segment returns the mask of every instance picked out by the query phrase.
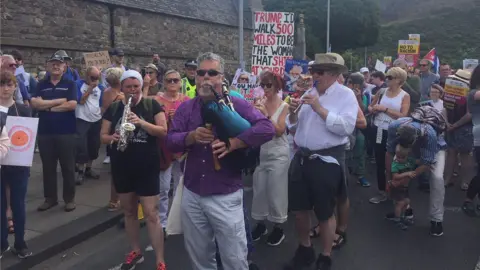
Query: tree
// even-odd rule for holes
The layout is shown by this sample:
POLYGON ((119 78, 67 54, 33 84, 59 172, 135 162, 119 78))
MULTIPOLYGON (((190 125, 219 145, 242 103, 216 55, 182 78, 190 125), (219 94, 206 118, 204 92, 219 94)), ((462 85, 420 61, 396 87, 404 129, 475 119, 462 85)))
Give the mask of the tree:
MULTIPOLYGON (((332 46, 332 50, 336 52, 342 52, 348 49, 353 49, 375 44, 378 38, 380 26, 380 14, 378 5, 371 0, 331 0, 330 42, 332 46)), ((263 3, 266 11, 283 11, 294 12, 297 14, 303 13, 305 17, 307 55, 312 58, 315 53, 326 51, 326 34, 327 0, 264 0, 263 3)))

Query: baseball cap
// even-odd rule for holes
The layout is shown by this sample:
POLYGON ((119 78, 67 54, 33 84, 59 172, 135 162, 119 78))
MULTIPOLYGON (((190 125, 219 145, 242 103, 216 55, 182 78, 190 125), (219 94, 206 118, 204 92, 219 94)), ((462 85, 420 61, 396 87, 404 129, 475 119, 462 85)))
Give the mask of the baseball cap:
POLYGON ((140 73, 134 70, 128 70, 124 72, 123 73, 120 79, 120 82, 122 82, 126 79, 130 78, 134 78, 140 81, 141 85, 143 85, 143 80, 140 73))
POLYGON ((113 49, 109 52, 111 56, 123 56, 125 55, 123 50, 118 48, 115 48, 113 49))
POLYGON ((147 68, 152 69, 158 72, 158 68, 155 64, 151 63, 149 64, 143 68, 147 68))
POLYGON ((367 67, 363 67, 360 69, 360 73, 364 73, 369 72, 369 69, 367 67))
POLYGON ((197 64, 196 60, 187 60, 185 63, 185 67, 193 67, 197 68, 198 64, 197 64))
POLYGON ((54 54, 49 58, 47 62, 55 61, 59 61, 63 63, 64 61, 64 57, 61 56, 61 55, 54 53, 56 54, 54 54))

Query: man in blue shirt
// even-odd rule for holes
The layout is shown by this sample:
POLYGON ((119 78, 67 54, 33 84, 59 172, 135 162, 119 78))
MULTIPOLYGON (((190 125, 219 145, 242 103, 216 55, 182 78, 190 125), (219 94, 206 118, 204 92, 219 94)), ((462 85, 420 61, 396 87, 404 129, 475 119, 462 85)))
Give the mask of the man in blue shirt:
POLYGON ((44 193, 45 201, 42 205, 38 207, 38 211, 45 211, 57 205, 58 205, 57 190, 57 161, 59 161, 62 170, 63 184, 63 198, 65 202, 65 211, 69 212, 75 210, 76 207, 74 202, 75 192, 75 141, 76 124, 75 109, 77 105, 77 88, 75 83, 64 76, 65 62, 63 57, 55 53, 47 62, 47 66, 50 76, 38 83, 36 91, 32 100, 32 104, 35 109, 39 111, 38 142, 43 169, 44 193))

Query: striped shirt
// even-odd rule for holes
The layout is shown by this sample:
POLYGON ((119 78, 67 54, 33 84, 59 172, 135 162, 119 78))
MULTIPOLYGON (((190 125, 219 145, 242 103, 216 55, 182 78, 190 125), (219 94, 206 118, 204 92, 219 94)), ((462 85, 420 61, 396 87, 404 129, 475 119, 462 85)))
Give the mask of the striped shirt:
MULTIPOLYGON (((435 159, 436 154, 441 150, 445 150, 447 146, 443 136, 438 136, 434 128, 427 124, 426 132, 423 139, 418 139, 416 143, 414 144, 413 148, 419 148, 419 151, 412 151, 420 153, 420 159, 422 164, 429 165, 435 164, 436 160, 435 159)), ((388 131, 387 147, 387 151, 393 155, 395 154, 395 149, 397 145, 397 130, 402 124, 409 125, 416 129, 419 134, 421 130, 421 123, 413 121, 408 117, 403 117, 405 118, 400 118, 390 123, 388 131)))

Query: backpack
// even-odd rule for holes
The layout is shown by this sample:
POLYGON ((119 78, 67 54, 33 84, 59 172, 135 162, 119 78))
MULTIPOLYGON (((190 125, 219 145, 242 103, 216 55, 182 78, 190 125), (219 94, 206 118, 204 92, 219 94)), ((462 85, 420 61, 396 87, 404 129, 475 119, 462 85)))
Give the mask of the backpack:
MULTIPOLYGON (((160 170, 163 171, 169 168, 174 159, 172 153, 166 149, 166 143, 164 139, 157 138, 157 144, 159 152, 160 160, 160 170)), ((152 109, 153 107, 153 99, 149 98, 142 98, 142 105, 146 111, 148 115, 144 115, 146 121, 150 123, 154 123, 154 117, 152 109)), ((120 104, 121 100, 115 102, 111 105, 112 107, 112 115, 115 115, 117 111, 120 104)), ((111 126, 110 134, 113 134, 115 131, 115 125, 111 126)))
POLYGON ((431 106, 423 106, 415 108, 411 115, 412 121, 418 122, 422 124, 421 133, 422 137, 426 132, 426 126, 427 124, 433 127, 437 134, 440 134, 446 130, 447 125, 447 121, 442 113, 438 111, 438 110, 431 106))

